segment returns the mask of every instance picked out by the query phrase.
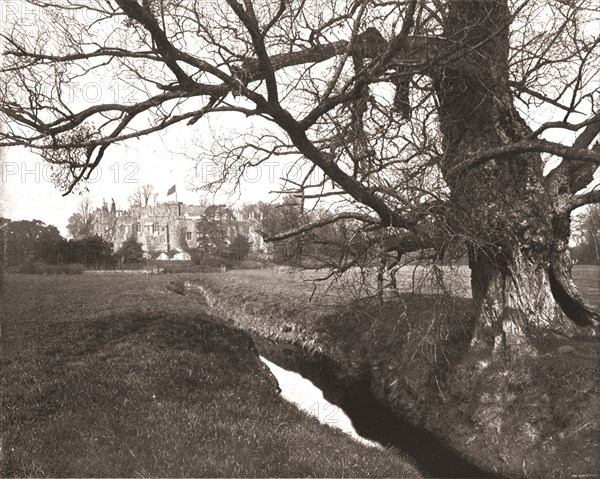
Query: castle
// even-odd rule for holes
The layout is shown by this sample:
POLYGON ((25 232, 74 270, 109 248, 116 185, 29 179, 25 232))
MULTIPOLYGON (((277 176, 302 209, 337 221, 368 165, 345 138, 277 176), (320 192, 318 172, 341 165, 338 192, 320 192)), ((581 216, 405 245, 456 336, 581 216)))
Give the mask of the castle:
MULTIPOLYGON (((112 243, 116 252, 126 240, 132 237, 142 244, 142 248, 148 256, 156 257, 161 253, 180 252, 198 247, 205 238, 205 234, 202 230, 202 220, 206 219, 205 212, 211 206, 188 205, 178 202, 169 202, 152 206, 134 206, 127 210, 117 210, 114 199, 110 208, 106 202, 92 213, 93 219, 93 233, 112 243)), ((211 220, 218 222, 220 228, 225 234, 225 247, 237 235, 248 236, 254 253, 266 253, 267 249, 262 237, 256 230, 260 214, 252 209, 243 213, 238 210, 231 210, 222 206, 213 206, 211 212, 211 220)))

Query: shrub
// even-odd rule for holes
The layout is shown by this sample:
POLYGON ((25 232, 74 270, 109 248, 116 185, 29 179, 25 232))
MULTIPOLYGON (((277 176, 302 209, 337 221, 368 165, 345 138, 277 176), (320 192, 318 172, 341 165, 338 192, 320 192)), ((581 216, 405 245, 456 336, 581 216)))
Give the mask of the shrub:
POLYGON ((86 266, 105 267, 108 265, 114 264, 115 260, 113 253, 113 244, 96 235, 91 237, 85 238, 78 240, 70 240, 66 245, 66 250, 62 253, 63 263, 79 263, 86 266))
POLYGON ((232 254, 236 260, 241 261, 246 259, 251 249, 251 243, 248 237, 241 234, 237 234, 233 239, 229 247, 229 250, 232 254))
POLYGON ((133 263, 139 263, 143 261, 143 255, 142 244, 138 242, 133 238, 128 238, 122 245, 120 249, 116 253, 119 258, 122 264, 133 263))

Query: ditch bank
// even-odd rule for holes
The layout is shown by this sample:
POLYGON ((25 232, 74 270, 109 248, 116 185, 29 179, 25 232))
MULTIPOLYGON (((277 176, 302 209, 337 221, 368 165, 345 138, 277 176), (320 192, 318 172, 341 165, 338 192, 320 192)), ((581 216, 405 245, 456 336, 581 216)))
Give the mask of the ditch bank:
POLYGON ((434 297, 410 298, 378 308, 370 304, 365 310, 355 306, 330 316, 300 315, 261 314, 265 296, 258 295, 256 300, 234 296, 222 285, 196 279, 185 284, 188 293, 201 294, 215 312, 253 335, 262 355, 282 367, 298 372, 319 386, 328 400, 344 409, 362 436, 399 449, 410 455, 425 472, 434 477, 597 477, 600 467, 598 460, 600 448, 599 423, 600 402, 598 341, 558 342, 540 345, 540 358, 525 364, 488 366, 483 373, 465 365, 462 359, 468 348, 472 323, 468 302, 457 300, 438 302, 434 297))
POLYGON ((256 334, 251 334, 261 355, 283 368, 297 372, 312 382, 323 391, 323 395, 327 400, 341 408, 350 418, 357 433, 365 438, 376 442, 388 448, 396 449, 413 460, 425 477, 446 478, 472 478, 495 477, 493 473, 484 470, 471 463, 423 428, 415 426, 395 415, 374 398, 370 390, 370 379, 365 371, 356 370, 350 373, 334 360, 323 353, 312 351, 287 342, 279 342, 264 338, 256 334))
POLYGON ((425 477, 446 478, 487 478, 500 477, 494 472, 477 466, 424 428, 415 425, 395 414, 375 397, 372 391, 373 378, 367 361, 341 361, 328 353, 326 347, 296 328, 286 326, 279 333, 264 323, 262 328, 256 328, 256 319, 241 311, 235 311, 216 301, 209 291, 201 285, 185 282, 186 291, 204 296, 209 307, 251 334, 261 355, 279 366, 302 375, 322 390, 325 398, 342 409, 350 418, 357 433, 388 448, 396 449, 413 460, 425 477))

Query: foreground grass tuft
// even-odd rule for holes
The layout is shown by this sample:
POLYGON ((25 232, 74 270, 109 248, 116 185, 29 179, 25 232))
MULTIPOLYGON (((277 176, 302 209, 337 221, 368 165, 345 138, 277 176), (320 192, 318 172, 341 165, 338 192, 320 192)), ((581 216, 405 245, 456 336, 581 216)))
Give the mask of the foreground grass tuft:
POLYGON ((276 382, 256 356, 252 342, 244 332, 231 327, 202 312, 172 312, 175 301, 192 301, 181 309, 198 309, 194 299, 168 292, 159 278, 137 282, 132 278, 113 280, 109 277, 85 279, 86 287, 95 286, 102 296, 112 289, 117 296, 125 285, 132 304, 144 298, 146 310, 105 311, 107 304, 86 303, 82 314, 60 302, 79 287, 74 277, 55 278, 54 288, 43 277, 25 280, 17 275, 7 280, 2 320, 10 334, 2 335, 0 430, 1 434, 0 467, 1 476, 106 477, 160 476, 179 477, 242 477, 355 476, 418 477, 416 470, 396 454, 368 448, 302 414, 278 396, 276 382), (33 298, 37 290, 52 292, 56 293, 46 305, 33 298), (62 306, 64 321, 58 321, 62 306), (157 293, 149 296, 147 288, 157 293))

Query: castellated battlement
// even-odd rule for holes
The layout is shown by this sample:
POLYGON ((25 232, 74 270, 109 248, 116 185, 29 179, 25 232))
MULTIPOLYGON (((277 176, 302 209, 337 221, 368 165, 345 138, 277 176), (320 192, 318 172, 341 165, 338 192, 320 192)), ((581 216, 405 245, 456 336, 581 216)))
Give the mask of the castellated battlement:
MULTIPOLYGON (((93 233, 113 243, 115 251, 119 249, 125 241, 133 236, 142 246, 143 250, 149 253, 155 253, 168 252, 174 250, 180 251, 197 247, 202 237, 202 227, 200 222, 207 207, 203 206, 171 202, 150 206, 134 206, 127 210, 117 210, 114 201, 110 209, 106 203, 93 212, 93 233)), ((263 252, 265 247, 262 237, 256 232, 257 222, 252 212, 245 215, 240 211, 233 210, 233 217, 223 218, 217 218, 226 232, 227 240, 232 240, 238 233, 247 236, 250 240, 254 251, 263 252)))

